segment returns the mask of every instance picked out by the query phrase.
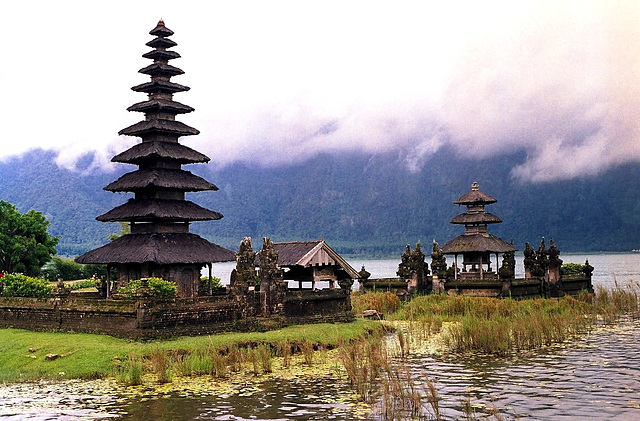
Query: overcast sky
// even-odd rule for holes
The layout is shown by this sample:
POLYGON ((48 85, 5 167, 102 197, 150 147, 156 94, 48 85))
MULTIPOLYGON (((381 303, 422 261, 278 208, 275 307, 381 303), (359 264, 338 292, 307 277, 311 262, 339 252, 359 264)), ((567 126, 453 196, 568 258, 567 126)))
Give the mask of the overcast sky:
POLYGON ((114 154, 131 146, 137 139, 117 136, 117 132, 144 117, 125 108, 147 97, 129 89, 149 78, 136 72, 150 62, 140 56, 151 49, 143 44, 152 39, 148 32, 163 18, 182 57, 171 62, 186 73, 171 80, 191 87, 191 91, 174 95, 177 101, 193 106, 197 111, 177 118, 202 132, 182 142, 208 154, 217 167, 238 161, 261 165, 284 165, 322 153, 401 151, 410 171, 428 163, 429 157, 447 144, 463 155, 485 157, 525 150, 528 159, 514 164, 513 177, 536 181, 556 180, 600 173, 613 165, 640 160, 640 19, 638 1, 386 1, 151 1, 70 2, 64 1, 2 1, 0 23, 4 33, 0 72, 1 160, 38 148, 59 151, 58 163, 69 168, 86 151, 97 151, 98 164, 105 165, 114 154))

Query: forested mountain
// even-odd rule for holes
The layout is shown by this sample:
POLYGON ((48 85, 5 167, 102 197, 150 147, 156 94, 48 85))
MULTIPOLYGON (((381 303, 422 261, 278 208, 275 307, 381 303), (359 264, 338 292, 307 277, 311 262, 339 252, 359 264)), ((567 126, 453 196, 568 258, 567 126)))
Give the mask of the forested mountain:
MULTIPOLYGON (((469 190, 473 181, 480 182, 480 189, 499 200, 487 209, 505 222, 490 227, 490 231, 522 249, 526 240, 537 246, 542 236, 553 237, 561 251, 624 251, 640 248, 640 191, 635 184, 640 177, 640 164, 622 165, 594 178, 536 184, 519 182, 510 177, 511 168, 525 159, 522 155, 476 160, 458 158, 453 152, 445 151, 435 155, 417 172, 409 171, 401 155, 322 155, 298 165, 264 168, 238 164, 219 169, 211 165, 193 165, 184 167, 218 185, 220 191, 188 194, 188 199, 223 214, 223 220, 192 224, 192 231, 235 251, 244 235, 254 237, 255 247, 259 247, 258 239, 267 235, 275 241, 325 239, 340 252, 380 256, 400 254, 406 244, 421 240, 426 246, 433 238, 442 243, 463 232, 463 227, 449 224, 449 219, 465 210, 451 203, 469 190)), ((119 232, 119 224, 95 222, 95 217, 126 201, 131 195, 106 192, 102 188, 125 172, 135 170, 134 166, 121 165, 116 173, 73 171, 57 168, 51 152, 33 151, 23 156, 0 163, 0 199, 13 203, 23 212, 33 208, 43 212, 52 223, 50 232, 61 237, 58 247, 59 255, 75 255, 105 243, 109 233, 119 232)))

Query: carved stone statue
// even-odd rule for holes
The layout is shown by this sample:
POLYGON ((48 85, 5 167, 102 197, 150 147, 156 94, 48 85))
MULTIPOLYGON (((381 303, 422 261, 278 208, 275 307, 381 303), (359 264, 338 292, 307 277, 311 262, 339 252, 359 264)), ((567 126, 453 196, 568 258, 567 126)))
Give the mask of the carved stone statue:
POLYGON ((504 252, 503 255, 502 265, 498 272, 500 277, 503 281, 506 280, 512 280, 515 276, 515 264, 516 266, 515 257, 515 251, 504 252))
POLYGON ((548 261, 549 263, 548 269, 549 271, 549 282, 554 283, 558 282, 560 279, 560 274, 563 261, 559 257, 560 253, 559 249, 555 245, 553 239, 551 239, 548 253, 549 257, 548 261))
POLYGON ((256 253, 253 251, 250 237, 245 237, 240 244, 238 252, 236 256, 236 267, 231 276, 230 283, 230 289, 231 293, 237 296, 246 296, 249 286, 255 286, 256 275, 255 272, 255 257, 256 253))
POLYGON ((278 265, 278 254, 272 241, 268 238, 264 236, 262 249, 259 253, 260 263, 259 267, 261 315, 266 316, 273 313, 279 314, 283 312, 284 299, 286 294, 286 284, 284 283, 282 270, 278 265))
POLYGON ((546 238, 542 237, 541 242, 536 254, 537 258, 537 262, 539 266, 542 273, 537 276, 543 276, 546 274, 549 267, 549 250, 546 249, 545 243, 545 239, 546 238))
POLYGON ((400 278, 404 279, 408 279, 411 275, 411 266, 410 262, 411 258, 411 249, 409 244, 407 244, 405 251, 401 256, 401 262, 398 267, 398 269, 396 273, 400 278))
POLYGON ((368 279, 371 275, 372 274, 367 271, 366 270, 364 264, 361 269, 358 273, 361 280, 364 280, 368 279))
POLYGON ((443 253, 439 247, 437 242, 434 239, 433 243, 433 247, 431 255, 432 261, 431 266, 433 274, 438 276, 442 280, 446 279, 447 269, 447 265, 446 258, 443 253))
POLYGON ((531 278, 535 270, 535 266, 537 261, 536 256, 535 250, 531 247, 529 243, 525 243, 525 248, 523 252, 524 256, 524 263, 523 261, 525 272, 525 278, 531 278))

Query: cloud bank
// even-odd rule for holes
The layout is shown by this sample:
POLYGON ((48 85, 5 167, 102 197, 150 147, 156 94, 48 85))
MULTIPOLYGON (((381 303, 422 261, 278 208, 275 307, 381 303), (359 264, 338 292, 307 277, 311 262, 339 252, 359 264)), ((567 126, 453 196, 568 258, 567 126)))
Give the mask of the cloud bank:
POLYGON ((417 170, 445 145, 463 156, 485 158, 523 150, 527 160, 514 163, 513 176, 521 180, 537 182, 596 175, 615 165, 640 161, 640 14, 637 1, 602 2, 598 1, 461 2, 403 2, 391 4, 372 2, 213 2, 203 5, 156 2, 158 16, 150 16, 149 8, 116 1, 102 9, 64 1, 32 9, 18 4, 1 6, 5 30, 12 36, 4 56, 11 63, 0 70, 0 88, 5 94, 0 111, 6 122, 1 140, 0 160, 36 147, 59 150, 58 163, 69 168, 88 151, 96 151, 95 167, 106 167, 110 157, 136 141, 116 136, 119 130, 139 120, 143 115, 125 112, 126 107, 145 98, 127 89, 147 79, 135 72, 147 64, 140 56, 147 51, 148 32, 161 16, 172 30, 181 58, 173 62, 187 73, 174 79, 193 90, 176 95, 176 100, 195 107, 196 112, 178 118, 202 131, 200 135, 184 139, 184 143, 207 153, 217 167, 240 161, 261 165, 285 165, 326 153, 403 151, 408 169, 417 170))

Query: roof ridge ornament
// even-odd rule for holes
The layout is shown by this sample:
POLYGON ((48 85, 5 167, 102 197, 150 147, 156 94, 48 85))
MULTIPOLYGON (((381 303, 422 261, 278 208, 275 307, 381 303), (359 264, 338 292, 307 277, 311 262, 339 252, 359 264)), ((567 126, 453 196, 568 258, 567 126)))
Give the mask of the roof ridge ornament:
POLYGON ((478 191, 479 189, 479 185, 475 180, 472 184, 472 191, 478 191))

